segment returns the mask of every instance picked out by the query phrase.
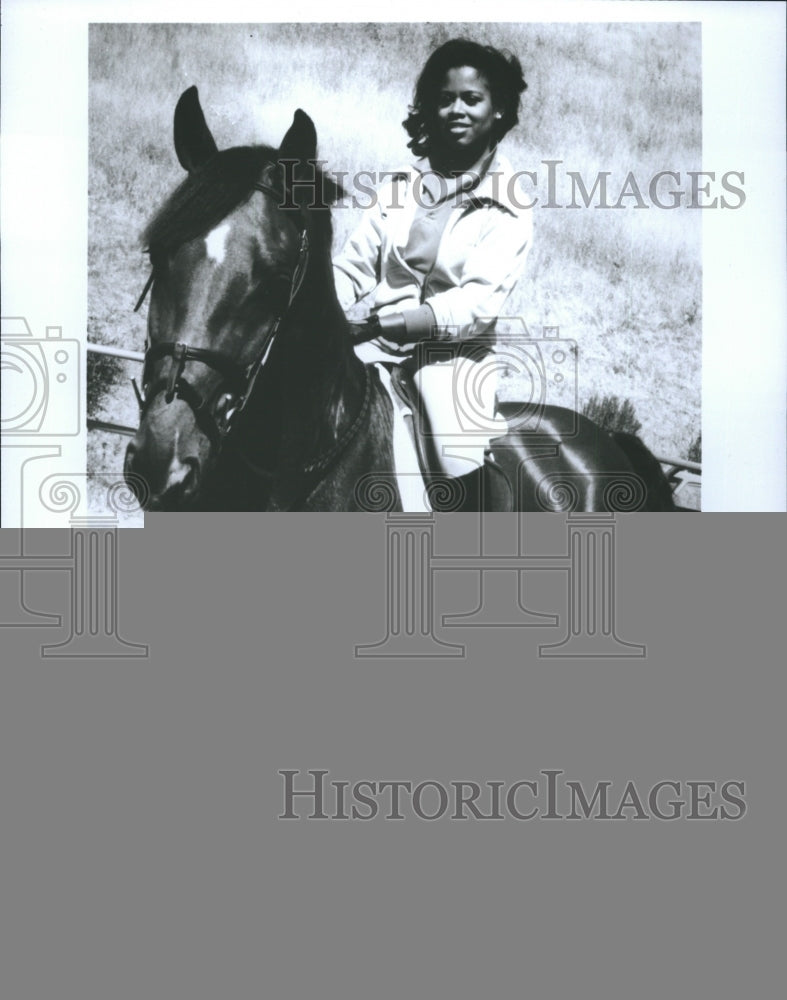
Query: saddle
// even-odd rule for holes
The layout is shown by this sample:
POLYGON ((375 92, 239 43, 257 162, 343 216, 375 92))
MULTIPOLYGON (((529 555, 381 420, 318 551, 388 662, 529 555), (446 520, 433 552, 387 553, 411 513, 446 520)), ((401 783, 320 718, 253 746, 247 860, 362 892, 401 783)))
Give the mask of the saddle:
MULTIPOLYGON (((451 491, 447 487, 449 478, 441 468, 436 448, 409 368, 404 365, 388 365, 377 364, 381 382, 391 396, 395 411, 404 422, 414 449, 421 476, 434 510, 451 510, 450 499, 445 507, 441 507, 440 498, 444 496, 450 497, 451 491)), ((504 471, 494 460, 492 450, 488 449, 485 455, 481 491, 483 512, 505 512, 513 510, 513 489, 504 471)))

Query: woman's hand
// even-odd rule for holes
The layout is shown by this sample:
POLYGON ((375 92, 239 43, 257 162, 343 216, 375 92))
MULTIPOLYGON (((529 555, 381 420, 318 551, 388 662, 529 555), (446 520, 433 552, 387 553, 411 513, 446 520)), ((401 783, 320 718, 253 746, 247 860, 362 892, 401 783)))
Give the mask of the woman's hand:
POLYGON ((364 323, 351 323, 351 330, 354 342, 359 343, 373 340, 385 349, 395 354, 410 354, 420 342, 427 339, 442 340, 452 339, 450 330, 439 330, 435 324, 434 314, 429 306, 425 304, 417 309, 405 312, 370 316, 364 323))

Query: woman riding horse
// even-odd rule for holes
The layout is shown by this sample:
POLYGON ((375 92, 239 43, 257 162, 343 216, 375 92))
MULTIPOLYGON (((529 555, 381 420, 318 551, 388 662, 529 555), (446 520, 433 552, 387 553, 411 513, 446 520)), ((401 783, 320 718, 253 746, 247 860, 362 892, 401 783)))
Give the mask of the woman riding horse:
MULTIPOLYGON (((480 509, 478 473, 467 474, 468 454, 479 464, 490 426, 444 445, 455 429, 454 407, 491 413, 492 393, 478 392, 483 404, 454 392, 457 371, 482 369, 480 384, 487 385, 483 360, 490 350, 492 322, 520 272, 529 240, 528 217, 505 201, 494 143, 515 119, 521 79, 514 61, 465 43, 453 43, 430 60, 409 122, 417 152, 426 143, 433 172, 414 170, 393 183, 407 211, 387 210, 381 201, 333 269, 330 205, 340 199, 340 189, 316 168, 317 138, 313 121, 299 109, 278 149, 262 146, 217 149, 193 86, 182 94, 174 113, 174 148, 187 177, 158 210, 143 234, 153 268, 138 308, 149 290, 148 340, 142 377, 139 430, 126 452, 125 472, 141 503, 150 510, 424 510, 403 495, 393 451, 401 425, 393 422, 394 404, 382 384, 388 372, 363 363, 354 351, 349 325, 337 297, 334 274, 339 274, 346 303, 367 288, 375 291, 373 315, 356 341, 373 339, 386 364, 402 360, 414 371, 432 429, 443 433, 441 460, 465 458, 460 478, 430 477, 428 510, 453 510, 464 491, 464 508, 480 509), (416 193, 428 189, 434 197, 422 206, 416 193), (368 242, 378 240, 379 270, 368 242), (466 168, 478 165, 478 180, 466 168)), ((669 488, 658 461, 631 435, 610 434, 575 412, 547 404, 501 432, 494 424, 494 510, 673 510, 669 488)))
POLYGON ((363 361, 383 366, 402 365, 411 373, 440 472, 461 479, 457 493, 463 510, 480 510, 485 448, 491 439, 505 433, 505 424, 495 419, 495 381, 489 359, 494 344, 494 325, 522 272, 532 238, 532 213, 518 202, 511 165, 498 151, 498 142, 517 124, 520 96, 526 88, 518 58, 465 39, 447 41, 429 57, 417 81, 413 104, 403 125, 410 137, 408 147, 420 157, 413 165, 392 173, 333 265, 339 302, 345 310, 370 293, 372 310, 366 323, 354 328, 359 342, 355 351, 363 361))

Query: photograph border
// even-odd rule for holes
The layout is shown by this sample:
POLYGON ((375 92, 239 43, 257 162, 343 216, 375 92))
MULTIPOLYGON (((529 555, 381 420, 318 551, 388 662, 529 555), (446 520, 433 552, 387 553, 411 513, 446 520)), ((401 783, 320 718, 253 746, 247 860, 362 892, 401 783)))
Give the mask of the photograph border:
MULTIPOLYGON (((746 175, 746 208, 734 213, 706 212, 703 217, 702 511, 785 510, 785 391, 787 360, 784 224, 785 219, 784 6, 778 3, 626 3, 496 4, 493 21, 699 21, 702 25, 703 73, 703 165, 712 170, 740 170, 746 175)), ((24 3, 12 0, 4 7, 3 58, 3 316, 24 318, 33 338, 44 342, 57 327, 65 339, 79 342, 79 380, 84 386, 86 373, 87 285, 87 38, 89 23, 178 21, 182 4, 114 3, 110 19, 105 5, 94 3, 24 3)), ((16 442, 3 449, 2 526, 63 526, 63 510, 42 508, 28 514, 22 499, 26 466, 38 460, 61 472, 85 476, 85 427, 79 435, 43 439, 30 455, 16 442)), ((259 12, 248 4, 226 3, 217 18, 213 5, 197 2, 189 5, 189 22, 259 21, 259 12)), ((313 5, 294 6, 287 20, 320 20, 313 5)), ((451 7, 450 21, 473 20, 469 4, 451 7)), ((400 6, 386 21, 409 21, 415 5, 400 6)), ((344 13, 341 4, 333 13, 337 20, 353 20, 354 7, 344 13)), ((87 495, 79 499, 78 513, 86 513, 87 495)))

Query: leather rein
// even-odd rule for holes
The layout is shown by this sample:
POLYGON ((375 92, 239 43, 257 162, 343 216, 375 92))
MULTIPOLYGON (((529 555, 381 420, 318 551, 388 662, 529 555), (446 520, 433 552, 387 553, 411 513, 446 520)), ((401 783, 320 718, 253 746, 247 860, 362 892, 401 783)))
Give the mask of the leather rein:
MULTIPOLYGON (((144 361, 142 394, 132 379, 142 417, 158 395, 164 391, 165 403, 169 404, 176 398, 183 400, 191 408, 197 424, 214 446, 220 447, 249 400, 257 378, 266 360, 274 339, 297 297, 308 269, 310 248, 305 220, 302 220, 299 236, 298 259, 291 279, 287 304, 277 316, 263 338, 256 359, 246 366, 240 365, 235 359, 215 350, 200 348, 174 341, 165 341, 147 346, 144 361), (199 362, 221 375, 220 383, 209 396, 203 397, 184 375, 188 362, 199 362), (168 373, 152 381, 151 370, 153 365, 165 356, 172 359, 168 373), (226 403, 219 409, 219 400, 226 403)), ((263 182, 256 182, 253 188, 281 203, 282 193, 263 182)), ((153 283, 155 272, 151 272, 134 311, 140 309, 153 283)))

